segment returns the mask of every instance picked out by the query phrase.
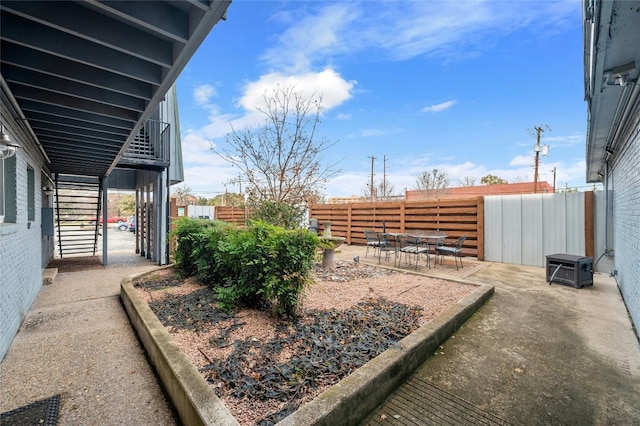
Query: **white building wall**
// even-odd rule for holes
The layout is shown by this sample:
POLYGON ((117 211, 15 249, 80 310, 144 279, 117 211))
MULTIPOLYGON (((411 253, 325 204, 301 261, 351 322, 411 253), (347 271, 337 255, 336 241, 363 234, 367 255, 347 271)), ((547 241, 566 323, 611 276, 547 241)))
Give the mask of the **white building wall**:
POLYGON ((2 112, 2 121, 11 138, 21 144, 23 148, 19 149, 16 155, 16 202, 17 212, 16 223, 0 223, 0 360, 3 359, 21 323, 40 290, 42 283, 41 217, 42 193, 41 171, 42 165, 37 149, 29 143, 26 134, 3 107, 2 112), (35 185, 35 221, 28 221, 27 202, 27 166, 34 168, 35 185))
POLYGON ((618 273, 616 278, 623 297, 636 327, 640 324, 640 166, 640 106, 636 106, 631 124, 615 148, 609 175, 609 187, 612 192, 613 205, 614 251, 614 266, 618 273))

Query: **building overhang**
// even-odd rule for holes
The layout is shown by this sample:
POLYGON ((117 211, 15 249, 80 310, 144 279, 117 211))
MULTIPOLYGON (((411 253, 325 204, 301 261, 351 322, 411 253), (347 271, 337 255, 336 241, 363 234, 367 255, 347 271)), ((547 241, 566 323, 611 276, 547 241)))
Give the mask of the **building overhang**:
POLYGON ((45 1, 3 0, 0 4, 0 86, 4 99, 8 100, 16 116, 40 148, 48 170, 53 173, 74 174, 103 177, 108 175, 116 166, 144 123, 151 117, 166 93, 215 24, 224 18, 231 0, 141 1, 45 1))
POLYGON ((601 181, 605 173, 605 165, 615 153, 630 112, 638 101, 640 65, 640 10, 637 3, 624 0, 583 0, 584 86, 588 112, 586 151, 586 179, 589 183, 601 181))

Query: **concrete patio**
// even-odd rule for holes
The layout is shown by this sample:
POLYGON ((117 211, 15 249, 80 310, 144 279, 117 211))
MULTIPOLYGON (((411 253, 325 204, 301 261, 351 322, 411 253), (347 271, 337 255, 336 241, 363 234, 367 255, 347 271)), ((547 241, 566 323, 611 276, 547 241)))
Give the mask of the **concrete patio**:
MULTIPOLYGON (((495 286, 494 296, 429 358, 382 406, 375 409, 362 424, 409 425, 434 424, 474 424, 480 419, 487 424, 541 425, 554 424, 637 424, 640 417, 640 347, 614 280, 604 274, 595 274, 595 286, 579 289, 545 282, 544 268, 526 267, 465 259, 463 268, 456 270, 451 259, 433 269, 420 268, 419 273, 495 286)), ((131 264, 58 274, 53 285, 43 288, 0 367, 0 411, 10 410, 35 400, 61 394, 60 425, 98 422, 102 424, 173 424, 172 407, 163 394, 118 299, 120 280, 123 276, 151 269, 146 261, 131 264)), ((364 247, 343 245, 335 254, 337 259, 377 264, 377 258, 365 257, 364 247)))

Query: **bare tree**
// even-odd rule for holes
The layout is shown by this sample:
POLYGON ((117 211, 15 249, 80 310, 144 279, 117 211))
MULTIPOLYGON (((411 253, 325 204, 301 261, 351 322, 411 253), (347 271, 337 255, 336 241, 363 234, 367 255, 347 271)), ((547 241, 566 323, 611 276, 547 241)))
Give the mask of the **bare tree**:
POLYGON ((244 178, 244 189, 250 204, 265 202, 295 204, 311 202, 317 199, 326 182, 339 172, 333 169, 335 164, 325 165, 323 153, 336 143, 330 143, 316 134, 323 109, 321 96, 314 94, 308 97, 294 90, 294 86, 278 86, 270 92, 263 93, 264 106, 256 108, 266 117, 262 127, 240 131, 232 128, 232 132, 227 135, 228 148, 218 155, 239 169, 244 178))
POLYGON ((176 201, 177 205, 194 205, 197 201, 197 197, 194 196, 191 189, 188 185, 185 184, 180 187, 177 187, 174 192, 175 198, 176 196, 176 201))
POLYGON ((416 181, 416 189, 426 191, 427 195, 427 198, 434 199, 441 198, 448 192, 449 186, 449 180, 445 172, 441 172, 434 168, 431 173, 426 171, 419 176, 416 181))
POLYGON ((459 186, 463 187, 467 187, 474 186, 476 181, 476 178, 472 176, 466 176, 463 178, 458 180, 458 182, 459 186))
POLYGON ((394 185, 390 183, 388 179, 379 179, 378 184, 374 184, 373 193, 372 195, 370 188, 370 183, 367 183, 363 189, 362 193, 364 198, 375 200, 383 200, 396 195, 394 185))

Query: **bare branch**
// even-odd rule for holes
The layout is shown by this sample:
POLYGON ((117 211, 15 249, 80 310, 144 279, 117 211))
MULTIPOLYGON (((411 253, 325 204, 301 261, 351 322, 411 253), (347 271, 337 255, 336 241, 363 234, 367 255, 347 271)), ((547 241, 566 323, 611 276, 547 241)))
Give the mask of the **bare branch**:
POLYGON ((326 165, 322 154, 334 144, 316 136, 322 110, 322 97, 315 94, 306 98, 292 86, 279 86, 270 92, 263 93, 264 105, 256 109, 264 115, 265 121, 262 127, 240 131, 233 128, 227 136, 227 149, 217 154, 239 169, 246 178, 246 191, 250 202, 272 201, 296 204, 317 198, 327 181, 338 173, 334 164, 326 165))

